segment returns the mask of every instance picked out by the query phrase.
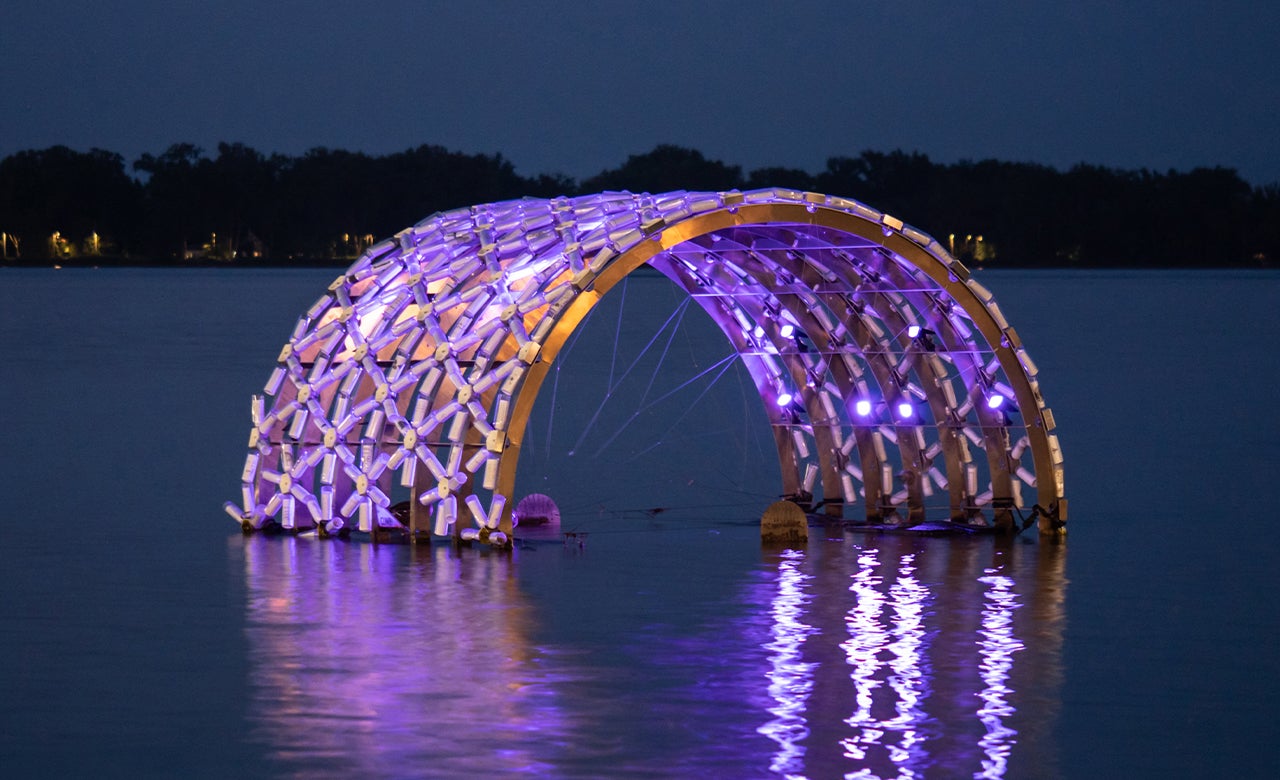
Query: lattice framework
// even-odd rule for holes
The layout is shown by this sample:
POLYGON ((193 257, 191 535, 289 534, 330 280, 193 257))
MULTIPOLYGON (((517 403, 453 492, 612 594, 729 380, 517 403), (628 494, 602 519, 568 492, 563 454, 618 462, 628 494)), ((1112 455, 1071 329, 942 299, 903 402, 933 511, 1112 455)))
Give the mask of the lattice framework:
POLYGON ((833 515, 916 524, 937 513, 951 520, 1009 527, 1033 489, 1043 532, 1059 532, 1065 519, 1061 451, 1030 359, 989 293, 932 238, 855 200, 771 188, 752 192, 639 194, 621 193, 487 204, 435 215, 368 250, 300 317, 261 395, 254 398, 241 504, 227 509, 248 530, 277 522, 286 529, 371 530, 403 525, 389 511, 392 480, 409 489, 413 504, 408 531, 460 534, 470 515, 471 535, 509 533, 511 493, 526 422, 542 382, 568 337, 602 296, 630 272, 646 263, 666 275, 707 312, 734 346, 762 397, 779 453, 782 492, 833 515))

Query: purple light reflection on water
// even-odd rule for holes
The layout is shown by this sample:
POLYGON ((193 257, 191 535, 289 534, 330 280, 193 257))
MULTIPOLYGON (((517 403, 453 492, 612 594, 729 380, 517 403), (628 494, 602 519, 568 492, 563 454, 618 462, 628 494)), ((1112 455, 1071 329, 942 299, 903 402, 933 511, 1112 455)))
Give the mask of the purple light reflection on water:
POLYGON ((308 777, 386 776, 397 765, 410 775, 428 767, 440 777, 474 772, 476 754, 496 773, 553 774, 548 755, 540 755, 534 732, 549 745, 562 744, 569 723, 545 684, 547 674, 527 636, 529 605, 514 583, 512 558, 499 555, 462 555, 446 546, 410 549, 290 539, 257 538, 244 540, 249 609, 247 632, 256 661, 252 668, 250 720, 256 724, 254 738, 268 747, 268 757, 291 774, 308 777))
POLYGON ((785 709, 769 708, 771 714, 786 713, 768 724, 781 748, 770 769, 787 777, 913 778, 938 776, 1017 777, 1010 764, 1051 774, 1057 758, 1046 750, 1045 734, 1051 731, 1056 710, 1044 687, 1060 684, 1062 565, 1056 550, 994 548, 984 568, 983 541, 883 538, 819 542, 819 559, 794 554, 778 563, 778 595, 788 608, 775 610, 774 636, 788 637, 784 655, 771 643, 773 667, 765 674, 775 692, 779 660, 790 673, 785 709), (843 642, 836 634, 832 606, 845 604, 843 642), (839 734, 831 703, 847 702, 843 736, 839 734), (1028 597, 1037 606, 1020 621, 1016 612, 1028 597), (834 663, 845 667, 845 680, 832 673, 834 663), (835 738, 840 750, 833 753, 823 742, 835 738), (1030 690, 1015 690, 1014 680, 1021 680, 1030 690), (1036 649, 1024 658, 1029 640, 1036 649), (829 652, 838 643, 840 657, 829 652))
POLYGON ((1016 713, 1009 700, 1014 692, 1009 686, 1008 681, 1013 662, 1013 654, 1024 649, 1024 644, 1013 634, 1013 612, 1020 606, 1011 578, 999 574, 1000 569, 989 569, 986 576, 979 581, 989 586, 985 594, 979 645, 981 652, 981 675, 985 686, 979 694, 983 704, 977 713, 988 732, 979 743, 986 755, 979 777, 997 778, 1005 776, 1009 756, 1018 733, 1005 724, 1005 720, 1016 713))
MULTIPOLYGON (((755 776, 766 773, 789 778, 1019 776, 1032 768, 1052 775, 1064 580, 1061 555, 1043 545, 1002 546, 992 541, 846 536, 828 540, 818 533, 805 548, 746 553, 740 581, 707 598, 692 595, 662 536, 622 534, 571 554, 559 546, 501 556, 445 546, 410 548, 258 537, 232 541, 244 547, 251 660, 249 719, 274 771, 305 777, 459 776, 529 774, 560 777, 755 776)), ((704 548, 687 536, 684 562, 703 561, 749 541, 720 534, 704 548)))
POLYGON ((879 563, 877 550, 864 550, 857 560, 858 570, 852 577, 853 582, 849 589, 855 596, 855 602, 846 619, 850 638, 840 645, 845 651, 856 692, 854 713, 844 721, 854 729, 854 735, 842 741, 846 757, 859 761, 867 760, 869 748, 878 744, 885 728, 871 713, 875 691, 882 683, 877 679, 883 665, 879 655, 888 644, 889 635, 880 624, 885 598, 880 589, 883 580, 874 573, 879 563))
POLYGON ((758 728, 758 732, 778 743, 778 750, 770 763, 770 771, 790 777, 802 777, 804 748, 799 744, 809 733, 804 715, 806 702, 814 684, 812 672, 815 664, 802 662, 802 646, 815 629, 800 620, 806 603, 810 600, 805 583, 813 577, 799 571, 805 554, 797 550, 784 550, 778 566, 778 587, 770 609, 773 622, 771 629, 772 641, 763 647, 771 651, 768 692, 776 705, 768 708, 774 719, 758 728))

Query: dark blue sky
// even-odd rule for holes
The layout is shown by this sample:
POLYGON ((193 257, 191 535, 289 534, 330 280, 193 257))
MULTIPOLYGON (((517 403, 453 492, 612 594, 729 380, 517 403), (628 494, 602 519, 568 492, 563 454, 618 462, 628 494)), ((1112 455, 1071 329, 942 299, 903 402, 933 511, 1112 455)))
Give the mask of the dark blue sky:
POLYGON ((409 1, 182 0, 8 0, 0 25, 0 155, 59 143, 119 151, 129 159, 186 140, 211 150, 221 139, 292 154, 319 145, 385 153, 429 142, 468 152, 502 152, 525 174, 556 172, 585 177, 664 141, 689 146, 746 169, 778 164, 818 171, 829 156, 898 148, 922 151, 940 162, 991 157, 1067 166, 1081 161, 1126 168, 1234 167, 1255 184, 1280 180, 1280 2, 1238 2, 775 2, 430 3, 409 1))

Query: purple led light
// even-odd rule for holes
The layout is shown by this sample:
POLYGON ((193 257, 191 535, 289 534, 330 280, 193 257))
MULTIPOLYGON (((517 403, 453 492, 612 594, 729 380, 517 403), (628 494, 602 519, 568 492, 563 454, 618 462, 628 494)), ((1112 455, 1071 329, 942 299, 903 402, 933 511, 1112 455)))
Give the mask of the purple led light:
POLYGON ((789 324, 783 324, 780 330, 780 335, 784 338, 790 338, 795 334, 795 329, 793 325, 789 324))
POLYGON ((904 419, 911 418, 914 414, 914 405, 906 401, 898 402, 897 409, 898 415, 904 419))
POLYGON ((1000 394, 995 394, 988 397, 986 402, 987 408, 994 410, 999 409, 1002 407, 1006 400, 1004 396, 1000 394))
POLYGON ((907 334, 909 338, 913 339, 917 338, 921 334, 921 330, 920 326, 916 325, 912 325, 908 327, 907 334))
POLYGON ((776 402, 779 407, 784 407, 788 405, 793 401, 793 394, 784 392, 778 396, 776 402))
POLYGON ((858 399, 855 404, 855 411, 858 416, 867 417, 871 414, 872 408, 871 401, 864 399, 858 399))

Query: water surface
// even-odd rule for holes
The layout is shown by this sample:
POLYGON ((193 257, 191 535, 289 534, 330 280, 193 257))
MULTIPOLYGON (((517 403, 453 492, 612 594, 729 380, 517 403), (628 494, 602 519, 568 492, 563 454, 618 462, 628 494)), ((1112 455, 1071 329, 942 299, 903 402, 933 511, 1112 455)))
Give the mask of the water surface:
MULTIPOLYGON (((1280 338, 1280 274, 1230 272, 989 272, 983 275, 1035 358, 1065 449, 1072 532, 1066 546, 988 540, 902 539, 818 532, 803 550, 760 550, 755 523, 777 480, 762 419, 734 370, 651 404, 728 353, 690 313, 655 380, 652 359, 613 352, 621 298, 611 295, 542 392, 520 488, 556 494, 572 527, 589 532, 584 548, 544 539, 506 556, 434 546, 408 548, 241 536, 218 507, 237 494, 252 392, 258 392, 295 318, 327 285, 333 271, 0 270, 0 274, 0 405, 3 546, 0 550, 0 770, 6 776, 471 776, 527 772, 559 777, 794 776, 1275 776, 1280 550, 1266 511, 1280 472, 1273 346, 1280 338)), ((622 343, 644 345, 679 304, 655 278, 628 282, 622 343)))

